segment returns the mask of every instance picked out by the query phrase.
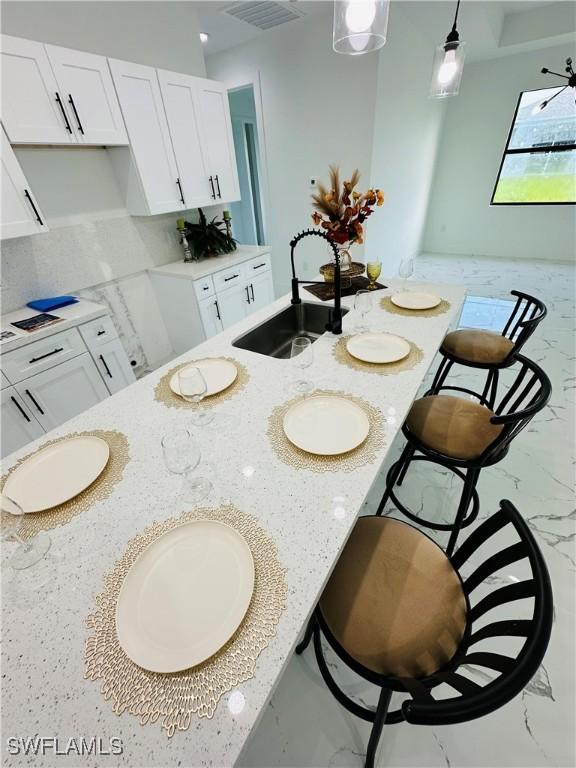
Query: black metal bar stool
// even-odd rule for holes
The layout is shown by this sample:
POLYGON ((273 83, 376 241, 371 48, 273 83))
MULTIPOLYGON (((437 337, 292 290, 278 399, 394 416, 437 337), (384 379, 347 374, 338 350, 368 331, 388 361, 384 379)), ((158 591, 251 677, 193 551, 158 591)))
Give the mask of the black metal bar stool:
POLYGON ((498 462, 506 455, 513 439, 548 402, 551 394, 551 384, 546 374, 536 363, 518 354, 515 359, 520 368, 514 381, 494 411, 487 407, 471 400, 449 395, 427 395, 413 403, 402 429, 407 442, 399 460, 392 465, 386 478, 386 488, 376 514, 381 515, 389 498, 402 513, 415 522, 435 530, 451 531, 447 552, 448 556, 453 552, 460 529, 475 521, 479 510, 479 502, 476 486, 481 470, 498 462), (394 491, 396 485, 400 486, 412 461, 426 461, 441 465, 458 475, 463 481, 463 489, 454 523, 439 523, 421 518, 399 501, 394 491))
POLYGON ((443 390, 459 391, 477 397, 479 402, 493 409, 496 398, 500 370, 511 365, 539 324, 547 314, 546 306, 538 298, 513 290, 510 294, 516 297, 516 302, 512 312, 501 334, 481 329, 461 329, 448 333, 441 346, 440 351, 442 358, 432 384, 427 394, 437 394, 443 390), (463 387, 445 385, 452 366, 456 363, 465 366, 488 371, 482 394, 463 387))
POLYGON ((535 675, 548 646, 553 618, 553 598, 546 564, 530 529, 509 501, 502 501, 499 510, 480 525, 450 559, 428 536, 407 523, 389 518, 372 516, 359 518, 296 651, 300 655, 313 637, 316 657, 323 678, 335 698, 352 714, 372 724, 365 762, 366 768, 372 768, 383 725, 404 722, 422 725, 444 725, 468 721, 491 713, 515 698, 535 675), (348 697, 336 682, 323 655, 322 634, 341 660, 354 672, 381 689, 376 709, 369 708, 348 697), (502 586, 489 577, 519 561, 526 561, 528 568, 519 572, 523 578, 502 586), (391 697, 395 691, 408 696, 397 710, 389 711, 391 697), (490 554, 471 566, 477 551, 485 546, 490 554), (477 677, 469 664, 490 670, 477 677), (502 532, 508 533, 506 546, 496 544, 502 532), (501 638, 502 650, 494 651, 494 638, 501 638))

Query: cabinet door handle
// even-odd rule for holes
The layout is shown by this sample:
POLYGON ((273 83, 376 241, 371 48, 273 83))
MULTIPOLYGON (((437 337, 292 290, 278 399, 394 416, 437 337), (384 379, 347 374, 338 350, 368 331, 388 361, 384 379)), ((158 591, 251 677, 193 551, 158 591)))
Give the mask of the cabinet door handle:
POLYGON ((84 130, 81 123, 78 112, 75 105, 73 98, 71 94, 69 94, 69 102, 72 107, 77 122, 78 128, 78 129, 84 136, 84 130))
POLYGON ((25 392, 39 412, 40 414, 45 415, 43 410, 34 397, 28 389, 25 389, 25 392))
POLYGON ((215 176, 215 181, 216 181, 218 197, 220 198, 222 197, 221 194, 219 182, 219 178, 217 174, 215 176))
POLYGON ((29 360, 29 364, 30 364, 34 363, 51 356, 60 352, 64 351, 63 348, 59 347, 50 352, 47 353, 33 358, 29 360))
POLYGON ((185 201, 181 184, 180 179, 181 178, 177 178, 176 181, 176 183, 179 189, 181 202, 185 205, 185 201))
POLYGON ((254 285, 250 284, 250 289, 252 297, 252 301, 254 302, 255 300, 254 295, 254 291, 253 286, 254 285))
POLYGON ((216 309, 217 318, 220 320, 221 320, 221 314, 220 316, 218 301, 216 301, 215 300, 214 305, 216 309))
POLYGON ((266 266, 266 262, 264 262, 254 266, 253 269, 255 270, 263 267, 266 266))
POLYGON ((28 190, 25 188, 24 193, 25 197, 27 198, 33 210, 36 219, 41 226, 45 225, 44 224, 40 216, 37 208, 28 190))
POLYGON ((209 290, 209 286, 203 286, 202 290, 204 291, 209 290))
POLYGON ((209 182, 211 186, 211 197, 214 199, 216 199, 215 189, 214 187, 213 178, 211 175, 209 178, 209 182))
POLYGON ((100 336, 105 334, 107 332, 103 329, 101 329, 97 331, 97 336, 100 336))
POLYGON ((72 130, 65 110, 59 94, 57 91, 55 94, 55 99, 59 106, 61 110, 65 125, 66 130, 72 135, 72 130))
POLYGON ((247 301, 250 305, 251 302, 250 299, 249 288, 248 286, 245 286, 245 288, 247 296, 247 301))
POLYGON ((16 400, 14 396, 11 396, 11 399, 15 405, 27 422, 31 422, 31 420, 24 410, 23 409, 19 402, 16 400))
POLYGON ((224 282, 226 282, 235 279, 239 277, 239 274, 235 274, 231 276, 230 277, 224 278, 224 282))
POLYGON ((107 375, 111 378, 113 378, 112 373, 111 373, 109 368, 103 355, 101 354, 100 353, 99 357, 105 369, 107 375))

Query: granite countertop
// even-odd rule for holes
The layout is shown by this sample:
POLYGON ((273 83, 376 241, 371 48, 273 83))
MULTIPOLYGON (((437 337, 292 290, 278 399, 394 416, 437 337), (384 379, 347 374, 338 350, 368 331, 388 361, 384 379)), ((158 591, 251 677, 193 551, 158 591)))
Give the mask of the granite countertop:
POLYGON ((238 245, 237 249, 232 253, 187 263, 181 260, 149 269, 150 273, 161 274, 190 280, 196 280, 248 260, 271 252, 270 246, 238 245))
POLYGON ((9 330, 15 332, 17 336, 0 341, 0 352, 5 353, 40 339, 45 338, 94 319, 109 314, 109 308, 86 300, 79 299, 77 303, 48 312, 64 320, 31 332, 24 331, 9 324, 40 314, 38 310, 24 307, 1 316, 0 320, 2 330, 9 330))
MULTIPOLYGON (((6 747, 8 737, 41 734, 67 739, 79 736, 123 739, 123 754, 109 757, 82 756, 82 766, 233 766, 263 712, 351 530, 449 325, 458 319, 464 295, 462 287, 434 283, 425 287, 452 302, 449 311, 434 317, 406 317, 376 309, 371 312, 370 328, 398 333, 415 342, 424 352, 423 360, 411 370, 385 376, 359 372, 339 364, 331 354, 337 338, 327 333, 313 345, 314 362, 306 373, 317 387, 343 391, 363 398, 379 408, 386 418, 385 439, 374 460, 351 472, 297 470, 281 462, 271 448, 266 433, 271 410, 294 396, 289 387, 297 373, 292 362, 267 357, 231 347, 232 340, 288 305, 290 296, 285 296, 132 385, 4 460, 6 469, 46 440, 80 430, 109 429, 123 431, 129 439, 131 459, 112 495, 50 533, 55 553, 61 553, 61 564, 48 600, 25 603, 4 587, 2 660, 3 684, 3 766, 26 764, 31 758, 10 756, 6 747), (104 578, 125 551, 128 541, 153 521, 176 516, 191 506, 179 499, 180 479, 166 472, 159 443, 164 433, 183 424, 193 430, 209 465, 215 493, 209 503, 218 504, 228 500, 257 519, 277 543, 280 562, 287 568, 288 602, 274 637, 258 658, 254 678, 238 686, 246 704, 241 711, 229 705, 229 694, 222 698, 212 719, 193 717, 190 729, 167 738, 158 723, 142 725, 131 714, 116 715, 100 691, 101 683, 85 680, 86 616, 92 612, 104 578), (154 399, 154 387, 173 364, 207 356, 229 356, 245 364, 251 376, 247 388, 214 407, 214 424, 200 429, 193 426, 185 410, 168 408, 154 399)), ((70 758, 55 758, 51 752, 33 757, 34 766, 69 765, 70 758)), ((353 310, 343 318, 344 334, 351 332, 357 319, 353 310)), ((399 282, 382 278, 391 288, 375 292, 373 300, 392 293, 399 282)), ((343 299, 343 306, 352 307, 353 297, 343 299)))

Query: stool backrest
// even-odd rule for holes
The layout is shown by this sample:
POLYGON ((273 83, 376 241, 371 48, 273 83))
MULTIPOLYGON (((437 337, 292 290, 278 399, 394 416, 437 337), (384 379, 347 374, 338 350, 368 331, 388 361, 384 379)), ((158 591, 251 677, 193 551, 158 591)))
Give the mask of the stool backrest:
POLYGON ((491 418, 491 422, 503 426, 502 432, 487 448, 481 458, 481 463, 491 463, 505 452, 511 442, 521 430, 525 428, 532 418, 546 406, 550 398, 552 389, 550 380, 541 367, 524 356, 518 355, 515 361, 520 367, 513 383, 501 399, 495 410, 495 416, 491 418))
POLYGON ((544 303, 535 297, 518 291, 511 291, 511 294, 517 298, 514 308, 501 334, 514 342, 514 348, 507 357, 516 356, 547 314, 547 309, 544 303))
POLYGON ((414 698, 403 703, 401 711, 408 722, 427 725, 441 725, 467 721, 486 715, 504 705, 518 695, 536 674, 548 646, 553 620, 553 598, 549 575, 543 556, 527 524, 511 503, 503 500, 497 512, 477 527, 451 558, 452 565, 460 574, 465 592, 470 604, 467 631, 455 656, 445 668, 420 683, 413 680, 407 688, 414 698), (466 577, 461 573, 479 549, 503 532, 514 533, 514 541, 488 557, 466 577), (494 576, 499 570, 526 559, 529 573, 526 578, 500 586, 494 576), (493 650, 495 638, 523 638, 522 646, 512 654, 493 650), (458 694, 450 698, 434 699, 431 690, 441 684, 446 684, 458 694), (527 599, 533 601, 530 618, 518 618, 518 602, 527 599), (482 585, 484 596, 475 601, 475 591, 482 585), (475 676, 469 666, 488 670, 475 676), (497 609, 497 616, 486 622, 492 609, 497 609), (484 642, 488 643, 489 650, 481 649, 484 642))

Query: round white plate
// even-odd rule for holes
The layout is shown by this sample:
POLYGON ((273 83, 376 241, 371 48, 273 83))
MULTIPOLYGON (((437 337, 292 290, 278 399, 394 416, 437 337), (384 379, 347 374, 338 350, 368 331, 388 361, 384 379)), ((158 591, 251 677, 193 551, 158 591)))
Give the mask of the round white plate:
POLYGON ((97 479, 106 466, 110 455, 110 449, 107 441, 95 436, 77 436, 63 439, 36 452, 20 465, 9 477, 2 492, 18 503, 25 513, 42 512, 70 500, 87 488, 97 479))
POLYGON ((239 532, 224 523, 210 520, 197 520, 177 527, 159 537, 140 554, 125 577, 119 595, 116 610, 116 627, 119 643, 130 659, 143 668, 155 672, 170 673, 188 669, 206 660, 226 644, 239 627, 249 607, 254 587, 254 562, 249 546, 239 532))
POLYGON ((326 456, 342 454, 350 451, 361 445, 368 436, 370 427, 367 415, 357 404, 343 397, 327 395, 314 395, 294 404, 286 413, 283 420, 283 427, 286 437, 296 446, 309 453, 326 456))
POLYGON ((402 292, 391 297, 392 303, 399 307, 411 310, 422 310, 436 308, 441 302, 441 298, 433 294, 422 292, 402 292))
POLYGON ((362 361, 370 363, 383 364, 395 362, 404 359, 410 352, 410 346, 408 342, 401 337, 392 334, 384 333, 365 333, 351 337, 347 342, 347 350, 354 357, 362 361))
MULTIPOLYGON (((190 363, 190 367, 198 367, 202 373, 206 381, 207 387, 207 397, 216 394, 228 388, 236 380, 238 373, 237 367, 231 361, 219 358, 207 358, 190 363)), ((169 386, 175 394, 180 395, 178 371, 171 378, 169 386)))

